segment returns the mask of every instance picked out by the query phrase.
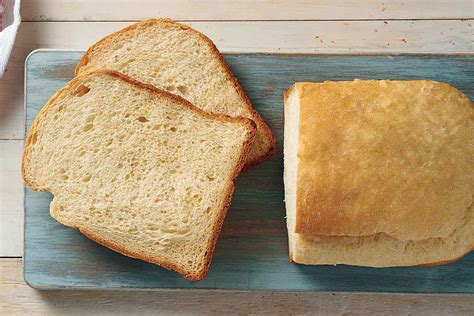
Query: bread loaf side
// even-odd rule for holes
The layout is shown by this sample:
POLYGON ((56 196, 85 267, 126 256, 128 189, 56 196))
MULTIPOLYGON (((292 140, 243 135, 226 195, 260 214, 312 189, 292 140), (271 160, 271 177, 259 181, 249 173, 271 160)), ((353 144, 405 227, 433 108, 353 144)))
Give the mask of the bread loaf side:
POLYGON ((382 267, 387 266, 428 264, 453 260, 470 251, 474 244, 472 220, 472 208, 474 185, 474 112, 472 102, 461 92, 448 84, 430 81, 355 80, 350 82, 297 83, 285 94, 285 172, 285 195, 291 259, 297 262, 311 264, 350 264, 382 267))

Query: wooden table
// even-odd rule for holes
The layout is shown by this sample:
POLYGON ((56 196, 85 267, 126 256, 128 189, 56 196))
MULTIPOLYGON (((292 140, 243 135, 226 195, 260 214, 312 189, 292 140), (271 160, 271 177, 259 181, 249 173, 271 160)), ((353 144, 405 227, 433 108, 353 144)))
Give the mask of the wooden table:
POLYGON ((221 1, 177 0, 173 1, 149 0, 126 1, 122 0, 75 0, 71 1, 51 0, 22 0, 23 21, 6 74, 0 84, 0 314, 10 314, 115 313, 201 313, 282 314, 319 313, 323 314, 350 313, 404 314, 410 312, 432 314, 474 314, 474 295, 407 295, 354 293, 317 293, 175 291, 171 292, 39 291, 29 288, 21 279, 23 201, 23 185, 20 175, 20 161, 24 135, 23 112, 23 66, 27 54, 37 48, 85 49, 101 37, 134 21, 150 17, 170 17, 189 24, 208 35, 223 52, 318 53, 327 54, 421 53, 464 54, 473 52, 473 30, 474 2, 470 0, 391 0, 256 1, 251 4, 244 0, 221 1))

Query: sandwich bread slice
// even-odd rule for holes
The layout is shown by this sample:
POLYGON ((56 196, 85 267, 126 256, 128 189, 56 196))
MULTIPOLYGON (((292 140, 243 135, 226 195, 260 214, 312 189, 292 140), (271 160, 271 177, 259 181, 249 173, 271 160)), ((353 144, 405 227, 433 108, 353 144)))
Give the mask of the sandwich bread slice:
POLYGON ((134 24, 104 38, 89 48, 78 64, 76 70, 76 75, 103 68, 118 71, 141 82, 146 83, 180 96, 186 99, 196 106, 207 112, 245 117, 254 121, 258 127, 256 137, 246 162, 246 168, 255 165, 271 156, 275 149, 275 141, 269 128, 252 106, 249 99, 241 87, 211 40, 196 30, 168 19, 153 19, 134 24))
POLYGON ((255 134, 255 125, 250 119, 210 114, 199 109, 180 97, 140 83, 114 71, 95 71, 76 77, 49 100, 37 116, 27 137, 22 166, 23 179, 34 190, 51 192, 54 196, 50 209, 51 215, 62 224, 77 228, 86 236, 107 247, 128 256, 151 262, 176 271, 189 280, 200 280, 206 275, 217 239, 234 189, 234 181, 245 161, 255 134))

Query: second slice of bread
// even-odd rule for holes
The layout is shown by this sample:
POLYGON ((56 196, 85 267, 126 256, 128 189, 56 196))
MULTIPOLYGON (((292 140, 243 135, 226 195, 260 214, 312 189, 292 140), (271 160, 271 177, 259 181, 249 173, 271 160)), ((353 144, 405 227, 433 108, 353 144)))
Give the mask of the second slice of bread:
POLYGON ((53 217, 63 224, 77 228, 88 237, 112 249, 128 256, 148 261, 175 270, 190 280, 200 280, 206 275, 216 241, 234 189, 234 180, 244 163, 255 134, 255 125, 251 120, 205 113, 179 97, 142 84, 115 72, 97 71, 76 78, 52 97, 37 116, 26 140, 22 169, 24 180, 34 190, 51 192, 54 196, 50 210, 53 217))
POLYGON ((75 75, 102 68, 115 70, 125 74, 137 80, 181 96, 196 106, 208 112, 245 117, 253 120, 257 126, 257 132, 255 140, 246 162, 246 168, 256 164, 271 156, 275 149, 275 141, 269 128, 257 112, 253 108, 248 97, 240 86, 219 52, 211 40, 196 30, 168 19, 153 19, 137 23, 106 37, 95 44, 87 51, 77 66, 75 75))

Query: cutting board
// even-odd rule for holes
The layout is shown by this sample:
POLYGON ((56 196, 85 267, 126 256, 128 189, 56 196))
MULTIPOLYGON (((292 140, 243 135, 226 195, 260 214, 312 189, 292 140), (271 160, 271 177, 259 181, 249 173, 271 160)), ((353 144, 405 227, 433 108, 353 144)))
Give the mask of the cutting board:
MULTIPOLYGON (((233 54, 224 57, 258 111, 269 125, 277 138, 277 151, 273 158, 239 177, 234 197, 219 240, 208 276, 202 281, 194 283, 187 281, 175 273, 145 262, 120 255, 89 240, 76 230, 63 226, 49 216, 50 194, 31 191, 25 186, 25 220, 24 279, 33 287, 49 289, 66 288, 93 288, 110 289, 129 288, 152 289, 170 289, 183 288, 192 289, 285 290, 389 292, 420 292, 474 293, 474 252, 453 264, 436 267, 370 268, 346 266, 308 266, 292 264, 288 260, 287 237, 285 223, 284 192, 282 176, 283 168, 283 109, 282 92, 295 81, 351 80, 355 78, 370 79, 428 79, 448 82, 459 88, 472 99, 474 95, 474 56, 344 56, 233 54)), ((26 130, 30 127, 39 110, 54 92, 72 78, 75 65, 83 52, 40 50, 32 53, 26 61, 25 82, 26 130)))

